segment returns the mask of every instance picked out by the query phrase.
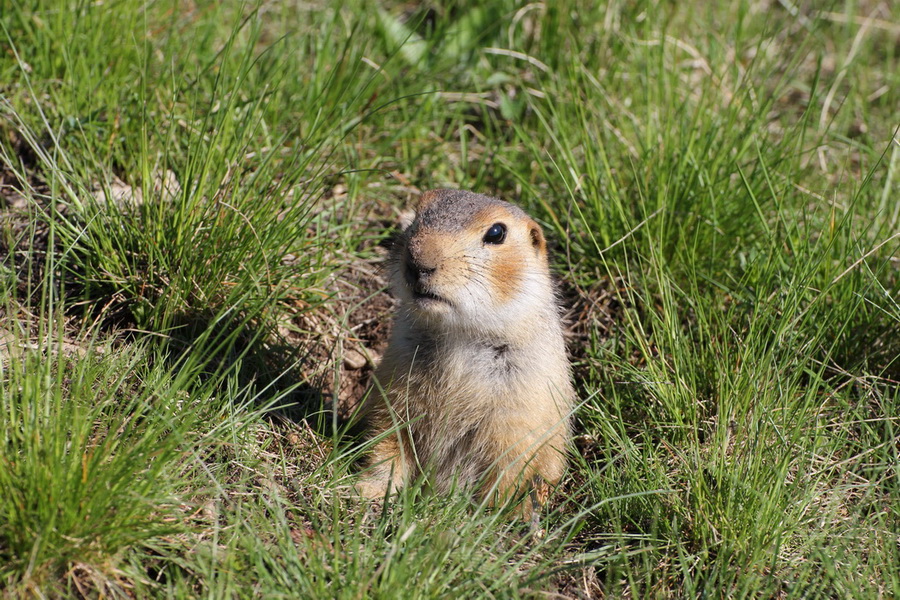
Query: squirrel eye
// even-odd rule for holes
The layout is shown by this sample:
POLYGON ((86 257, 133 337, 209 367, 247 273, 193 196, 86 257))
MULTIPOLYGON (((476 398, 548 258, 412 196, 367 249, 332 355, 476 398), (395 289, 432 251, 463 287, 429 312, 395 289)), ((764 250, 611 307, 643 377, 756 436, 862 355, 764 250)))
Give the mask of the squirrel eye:
POLYGON ((489 244, 502 244, 505 240, 507 229, 503 223, 495 223, 488 229, 483 238, 483 242, 489 244))

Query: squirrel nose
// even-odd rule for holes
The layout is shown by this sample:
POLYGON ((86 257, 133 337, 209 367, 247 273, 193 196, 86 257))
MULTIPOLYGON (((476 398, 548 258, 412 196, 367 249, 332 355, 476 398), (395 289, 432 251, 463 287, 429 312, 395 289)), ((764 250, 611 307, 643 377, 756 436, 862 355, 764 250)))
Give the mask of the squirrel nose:
POLYGON ((425 267, 411 258, 407 260, 406 271, 407 279, 411 285, 416 285, 428 279, 428 277, 436 271, 436 268, 425 267))
POLYGON ((407 249, 406 258, 406 276, 409 283, 414 286, 420 284, 436 271, 436 267, 429 267, 416 257, 414 252, 410 249, 407 249))
POLYGON ((418 280, 426 279, 430 275, 436 271, 436 268, 427 268, 418 266, 413 268, 414 277, 418 280))

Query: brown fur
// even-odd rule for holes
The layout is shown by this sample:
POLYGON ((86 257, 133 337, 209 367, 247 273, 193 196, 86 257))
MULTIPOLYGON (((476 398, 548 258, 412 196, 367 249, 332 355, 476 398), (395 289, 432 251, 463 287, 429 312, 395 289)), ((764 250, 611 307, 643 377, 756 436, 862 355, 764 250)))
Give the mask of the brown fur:
MULTIPOLYGON (((547 257, 546 244, 540 227, 517 207, 493 198, 467 192, 439 190, 424 193, 415 220, 395 244, 389 263, 392 288, 399 302, 390 344, 375 374, 379 388, 372 390, 364 410, 373 434, 390 433, 375 445, 368 468, 358 486, 362 494, 376 499, 416 478, 425 477, 433 490, 446 491, 455 484, 474 489, 482 497, 496 491, 501 499, 531 491, 531 498, 543 499, 564 473, 566 447, 570 437, 569 418, 575 399, 547 257), (507 227, 506 239, 500 244, 485 242, 486 231, 499 222, 507 227)), ((531 499, 525 501, 524 512, 531 512, 531 499)))

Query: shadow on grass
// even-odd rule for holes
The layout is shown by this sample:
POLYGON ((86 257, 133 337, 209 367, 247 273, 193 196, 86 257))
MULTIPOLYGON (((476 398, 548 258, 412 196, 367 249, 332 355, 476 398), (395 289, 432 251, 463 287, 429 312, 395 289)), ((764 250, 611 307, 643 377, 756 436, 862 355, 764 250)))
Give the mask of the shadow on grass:
POLYGON ((225 386, 229 377, 241 389, 251 389, 257 405, 273 415, 298 424, 304 422, 319 435, 336 440, 358 440, 362 433, 362 427, 358 419, 354 419, 352 408, 359 404, 367 388, 372 369, 368 367, 349 372, 356 380, 350 388, 356 392, 353 397, 339 398, 329 377, 339 368, 336 350, 310 340, 303 344, 294 343, 278 333, 274 327, 252 322, 243 324, 239 317, 223 323, 221 318, 208 312, 181 315, 174 323, 165 341, 166 359, 174 369, 188 368, 196 371, 196 376, 205 380, 220 379, 219 384, 225 386))

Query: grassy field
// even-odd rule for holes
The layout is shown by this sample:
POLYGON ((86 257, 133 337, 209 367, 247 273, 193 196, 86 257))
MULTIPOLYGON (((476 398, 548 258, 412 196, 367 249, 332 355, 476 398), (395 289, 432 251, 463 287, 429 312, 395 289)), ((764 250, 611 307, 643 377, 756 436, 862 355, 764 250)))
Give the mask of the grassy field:
POLYGON ((896 598, 900 589, 900 5, 886 1, 807 2, 742 0, 717 8, 704 1, 416 2, 248 2, 3 0, 0 21, 0 583, 7 597, 595 598, 896 598), (366 447, 339 427, 364 392, 389 327, 390 305, 380 270, 385 241, 424 189, 459 186, 518 202, 544 224, 564 300, 580 399, 570 470, 534 532, 502 511, 409 489, 384 508, 353 497, 354 465, 366 447))

